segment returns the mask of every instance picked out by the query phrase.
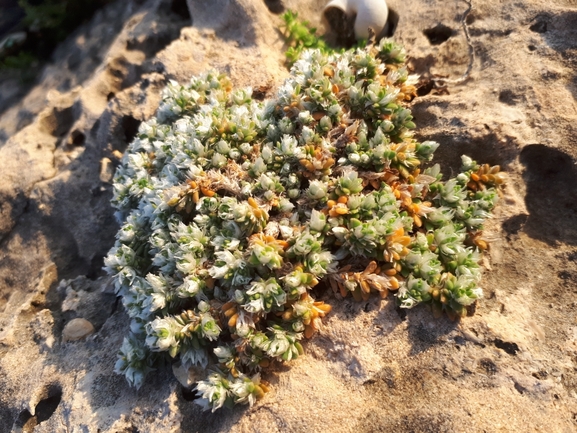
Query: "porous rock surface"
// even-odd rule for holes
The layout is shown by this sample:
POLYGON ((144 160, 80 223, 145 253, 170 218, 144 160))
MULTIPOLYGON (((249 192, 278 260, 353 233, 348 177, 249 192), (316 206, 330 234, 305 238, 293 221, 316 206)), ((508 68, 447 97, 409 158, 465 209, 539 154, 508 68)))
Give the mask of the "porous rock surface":
POLYGON ((0 386, 0 432, 423 432, 575 432, 577 428, 577 193, 574 187, 577 171, 577 11, 573 0, 503 2, 499 0, 471 0, 471 11, 466 1, 391 0, 387 3, 400 15, 395 38, 405 45, 415 71, 423 76, 422 95, 412 103, 419 139, 432 139, 442 143, 435 157, 445 170, 457 169, 462 152, 484 162, 501 165, 509 175, 509 183, 484 236, 491 241, 482 286, 486 293, 474 316, 455 322, 435 318, 424 307, 399 313, 393 301, 339 302, 325 294, 333 309, 322 332, 305 344, 306 356, 264 373, 273 390, 254 406, 203 414, 168 368, 156 371, 138 392, 113 372, 117 352, 129 322, 101 269, 103 256, 112 245, 117 227, 110 204, 112 170, 141 121, 153 115, 166 79, 182 81, 211 67, 229 74, 236 86, 277 86, 287 74, 283 61, 278 12, 288 7, 318 25, 324 1, 286 0, 188 0, 188 10, 183 0, 126 0, 109 5, 61 45, 33 88, 24 97, 4 82, 0 87, 0 101, 7 101, 0 114, 0 386), (92 323, 96 332, 77 341, 64 341, 63 328, 77 317, 92 323))

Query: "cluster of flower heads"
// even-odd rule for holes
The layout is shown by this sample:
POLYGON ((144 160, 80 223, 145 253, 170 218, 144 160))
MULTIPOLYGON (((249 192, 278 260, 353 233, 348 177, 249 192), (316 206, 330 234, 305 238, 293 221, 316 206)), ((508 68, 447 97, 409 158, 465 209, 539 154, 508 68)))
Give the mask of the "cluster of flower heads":
POLYGON ((392 291, 400 307, 409 308, 423 302, 431 305, 434 313, 460 317, 481 296, 479 254, 487 246, 479 237, 481 226, 498 199, 497 187, 504 181, 498 167, 480 166, 465 156, 461 174, 443 182, 438 165, 423 170, 439 144, 429 141, 418 143, 410 132, 415 126, 405 103, 415 95, 415 80, 404 67, 404 49, 388 39, 376 45, 333 55, 316 50, 305 51, 291 69, 291 74, 272 99, 260 102, 253 98, 251 88, 233 90, 227 77, 214 71, 192 79, 187 85, 169 84, 156 117, 142 124, 115 176, 113 202, 123 223, 105 263, 132 321, 130 335, 124 340, 116 367, 137 388, 161 360, 179 359, 182 365, 207 367, 208 377, 197 384, 201 404, 214 411, 224 405, 255 402, 268 389, 258 373, 272 361, 290 361, 304 352, 300 340, 313 336, 332 307, 314 298, 314 286, 332 287, 338 300, 351 294, 356 300, 367 299, 373 291, 383 297, 392 291))

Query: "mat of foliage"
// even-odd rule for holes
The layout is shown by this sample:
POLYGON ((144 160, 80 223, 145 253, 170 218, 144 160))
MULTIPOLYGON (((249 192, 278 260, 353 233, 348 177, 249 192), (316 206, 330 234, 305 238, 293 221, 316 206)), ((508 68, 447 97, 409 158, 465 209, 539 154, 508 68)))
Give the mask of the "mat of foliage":
POLYGON ((416 127, 406 103, 414 97, 416 79, 407 72, 403 47, 384 39, 378 45, 331 54, 305 49, 274 98, 260 102, 250 87, 233 90, 228 77, 213 71, 192 79, 187 85, 169 83, 156 117, 142 124, 115 177, 113 202, 123 225, 105 262, 132 322, 130 331, 122 345, 116 369, 138 388, 149 373, 166 361, 179 360, 185 368, 196 365, 207 369, 207 378, 198 382, 199 404, 214 411, 224 405, 252 403, 268 389, 259 372, 272 362, 287 362, 303 353, 302 340, 313 336, 332 307, 315 299, 315 286, 332 287, 334 303, 350 295, 359 301, 375 294, 408 309, 420 303, 429 304, 434 315, 464 316, 481 295, 479 259, 486 244, 480 238, 482 225, 498 199, 498 187, 504 180, 498 166, 479 165, 466 156, 459 175, 443 181, 438 164, 425 169, 439 143, 416 141, 410 131, 416 127))

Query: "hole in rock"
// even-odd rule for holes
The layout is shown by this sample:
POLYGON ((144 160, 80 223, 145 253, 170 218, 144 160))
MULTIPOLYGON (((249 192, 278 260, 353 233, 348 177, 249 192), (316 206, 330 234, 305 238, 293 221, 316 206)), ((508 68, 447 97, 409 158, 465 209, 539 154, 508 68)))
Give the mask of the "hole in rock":
POLYGON ((42 400, 37 404, 35 412, 38 424, 47 420, 53 415, 62 399, 62 389, 56 385, 51 387, 49 391, 50 396, 42 400))
POLYGON ((103 270, 104 262, 104 256, 96 255, 98 256, 93 257, 90 263, 90 270, 87 274, 87 278, 92 279, 90 280, 95 280, 107 273, 103 270))
POLYGON ((471 25, 472 24, 476 21, 476 17, 473 13, 469 13, 466 18, 465 21, 467 25, 471 25))
POLYGON ((543 33, 547 32, 547 23, 544 19, 539 19, 529 27, 530 30, 537 33, 543 33))
POLYGON ((270 12, 276 14, 280 14, 284 12, 285 10, 282 0, 264 0, 265 5, 266 5, 270 12))
POLYGON ((495 374, 499 371, 497 366, 491 359, 487 358, 483 358, 479 360, 479 366, 490 376, 495 374))
POLYGON ((427 80, 421 84, 418 88, 417 91, 417 95, 420 96, 424 96, 429 94, 433 89, 435 85, 433 80, 427 80))
POLYGON ((519 350, 520 350, 519 346, 515 343, 511 342, 506 342, 500 339, 495 339, 494 341, 494 345, 498 348, 502 349, 503 350, 507 353, 511 355, 516 355, 519 350))
POLYGON ((141 122, 133 117, 128 115, 123 117, 121 122, 124 133, 126 143, 132 142, 138 131, 139 126, 141 122))
POLYGON ((69 138, 69 143, 73 145, 74 146, 82 146, 85 142, 85 134, 80 131, 76 130, 73 130, 69 138))
POLYGON ((197 393, 194 389, 189 389, 183 386, 181 386, 181 393, 184 400, 188 401, 192 401, 199 397, 197 393))
POLYGON ((517 95, 512 91, 508 89, 504 89, 506 90, 502 90, 499 94, 498 100, 503 103, 513 106, 517 104, 517 103, 520 99, 519 95, 517 95))
POLYGON ((572 278, 572 274, 570 272, 564 271, 559 271, 557 275, 560 279, 567 280, 571 279, 572 278))
POLYGON ((443 43, 449 39, 453 34, 453 30, 449 27, 439 22, 435 27, 422 31, 432 45, 439 45, 443 43))
POLYGON ((53 415, 61 401, 62 397, 62 388, 58 385, 51 385, 46 391, 47 397, 41 400, 35 407, 35 414, 34 416, 27 410, 22 411, 16 420, 13 427, 13 431, 20 431, 24 433, 32 433, 37 425, 49 419, 53 415))
POLYGON ((172 12, 178 15, 182 18, 188 20, 192 19, 191 18, 190 13, 188 8, 186 0, 172 0, 170 8, 172 12))

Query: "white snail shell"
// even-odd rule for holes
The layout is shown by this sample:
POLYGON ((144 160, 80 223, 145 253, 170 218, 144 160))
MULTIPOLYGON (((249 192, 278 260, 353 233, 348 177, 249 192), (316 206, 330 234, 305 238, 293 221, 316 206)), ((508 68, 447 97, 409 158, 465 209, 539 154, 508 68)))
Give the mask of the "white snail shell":
POLYGON ((389 12, 388 7, 385 0, 332 0, 325 6, 324 11, 332 7, 335 7, 342 10, 346 15, 350 17, 356 14, 356 18, 354 26, 355 35, 356 39, 368 39, 369 35, 368 27, 372 28, 376 34, 379 34, 386 24, 389 12))

